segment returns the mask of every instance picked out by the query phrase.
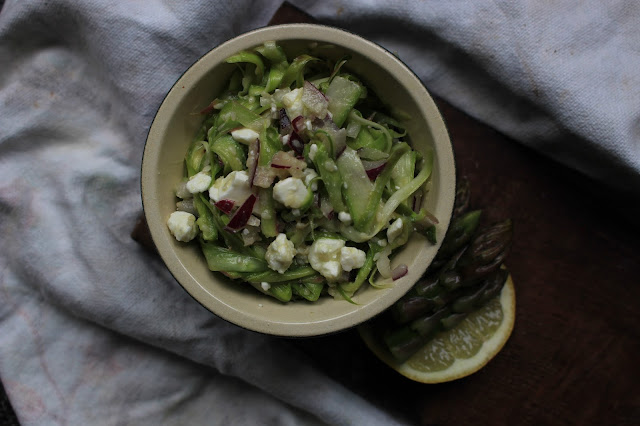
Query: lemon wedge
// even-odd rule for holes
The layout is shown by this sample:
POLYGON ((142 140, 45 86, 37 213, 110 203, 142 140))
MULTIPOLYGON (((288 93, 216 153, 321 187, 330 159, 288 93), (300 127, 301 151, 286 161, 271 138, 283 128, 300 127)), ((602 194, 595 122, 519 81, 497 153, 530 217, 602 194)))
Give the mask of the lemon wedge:
POLYGON ((398 363, 386 348, 380 337, 370 323, 363 324, 358 329, 360 335, 369 349, 382 361, 401 374, 414 381, 433 384, 455 380, 472 374, 486 365, 503 347, 511 335, 515 321, 515 291, 511 275, 509 275, 501 293, 481 308, 471 313, 454 328, 439 333, 406 361, 398 363))

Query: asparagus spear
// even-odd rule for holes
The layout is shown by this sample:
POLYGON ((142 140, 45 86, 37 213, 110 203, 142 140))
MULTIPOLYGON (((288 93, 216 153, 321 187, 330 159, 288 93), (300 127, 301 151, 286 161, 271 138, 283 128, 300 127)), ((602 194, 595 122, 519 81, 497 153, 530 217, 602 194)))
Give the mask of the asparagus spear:
POLYGON ((406 360, 432 338, 437 332, 453 328, 471 312, 483 306, 499 293, 506 281, 508 274, 507 269, 498 269, 492 273, 476 288, 457 295, 452 301, 434 311, 430 311, 424 315, 415 319, 408 324, 398 326, 389 330, 383 337, 384 341, 393 357, 401 362, 406 360))
MULTIPOLYGON (((490 226, 479 232, 468 245, 461 248, 438 270, 434 273, 429 273, 415 285, 411 291, 392 306, 391 311, 396 323, 406 323, 418 317, 426 314, 449 303, 454 299, 467 292, 469 288, 478 289, 478 285, 499 268, 506 256, 510 247, 512 235, 512 221, 508 219, 490 226)), ((471 212, 459 219, 463 220, 475 212, 471 212)))
POLYGON ((468 243, 474 235, 478 227, 481 216, 481 210, 475 210, 466 213, 454 219, 432 264, 429 269, 432 271, 441 268, 451 257, 468 243))
POLYGON ((459 217, 467 211, 469 207, 470 203, 470 184, 469 179, 463 176, 458 182, 456 190, 455 203, 454 205, 453 216, 455 218, 459 217))

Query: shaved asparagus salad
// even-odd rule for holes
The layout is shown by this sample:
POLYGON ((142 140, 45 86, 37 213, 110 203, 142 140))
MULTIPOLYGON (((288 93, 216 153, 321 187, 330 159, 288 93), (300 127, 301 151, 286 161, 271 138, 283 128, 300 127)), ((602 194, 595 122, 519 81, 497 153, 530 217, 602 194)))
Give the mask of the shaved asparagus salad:
POLYGON ((258 290, 283 302, 298 299, 316 301, 323 293, 347 300, 366 282, 375 287, 388 286, 408 272, 405 264, 390 270, 390 256, 407 242, 412 232, 421 232, 434 244, 436 218, 421 206, 432 168, 433 156, 430 151, 424 156, 410 147, 404 126, 388 114, 380 100, 358 77, 346 70, 347 58, 337 61, 324 59, 314 51, 289 59, 282 48, 273 41, 250 50, 239 52, 226 60, 237 67, 230 77, 226 91, 201 112, 206 118, 185 156, 186 177, 177 187, 177 210, 168 219, 169 230, 178 241, 188 242, 197 238, 210 270, 251 284, 258 290), (384 280, 375 280, 378 273, 384 280))

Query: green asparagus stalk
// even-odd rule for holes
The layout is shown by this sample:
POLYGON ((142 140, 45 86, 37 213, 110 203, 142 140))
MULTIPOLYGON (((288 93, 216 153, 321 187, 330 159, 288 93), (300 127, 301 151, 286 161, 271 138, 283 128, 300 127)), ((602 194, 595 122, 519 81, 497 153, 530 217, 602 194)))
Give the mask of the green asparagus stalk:
POLYGON ((462 215, 454 219, 446 235, 433 263, 430 267, 431 270, 438 269, 445 263, 457 252, 469 242, 478 228, 482 212, 481 210, 473 210, 462 215))
MULTIPOLYGON (((408 322, 425 315, 449 303, 461 295, 468 293, 469 289, 478 289, 478 285, 499 268, 506 256, 510 247, 512 235, 512 224, 510 220, 505 220, 488 227, 478 233, 467 246, 461 248, 438 270, 434 273, 429 273, 415 285, 411 291, 392 306, 391 311, 395 321, 400 324, 408 322)), ((460 219, 464 220, 475 212, 470 212, 460 219)))
POLYGON ((459 217, 463 214, 469 209, 471 192, 470 191, 470 181, 465 177, 463 177, 458 180, 456 191, 455 201, 453 213, 453 218, 459 217))
POLYGON ((505 268, 493 271, 479 286, 464 292, 457 292, 455 298, 446 304, 415 319, 408 324, 400 325, 390 329, 382 338, 395 359, 401 362, 405 361, 440 331, 453 328, 470 313, 478 309, 497 296, 502 289, 508 277, 508 272, 505 268))
POLYGON ((510 248, 513 233, 511 220, 507 219, 489 227, 477 237, 473 240, 459 261, 457 268, 460 272, 464 280, 468 282, 476 281, 498 269, 506 257, 510 248))

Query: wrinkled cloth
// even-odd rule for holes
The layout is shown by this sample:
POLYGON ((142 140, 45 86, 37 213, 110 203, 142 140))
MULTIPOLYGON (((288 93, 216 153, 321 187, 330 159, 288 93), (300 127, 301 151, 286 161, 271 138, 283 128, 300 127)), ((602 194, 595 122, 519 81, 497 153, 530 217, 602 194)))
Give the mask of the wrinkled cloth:
MULTIPOLYGON (((389 425, 403 423, 315 369, 307 359, 284 340, 241 329, 210 314, 182 290, 159 259, 145 251, 128 236, 141 210, 139 186, 141 160, 146 134, 163 97, 183 71, 208 50, 242 32, 266 25, 281 1, 110 1, 72 0, 6 1, 0 13, 0 268, 0 377, 21 424, 338 424, 389 425)), ((472 116, 552 158, 610 186, 640 194, 640 5, 634 1, 541 2, 537 1, 355 1, 292 1, 323 23, 349 29, 392 50, 413 69, 431 91, 472 116)))

